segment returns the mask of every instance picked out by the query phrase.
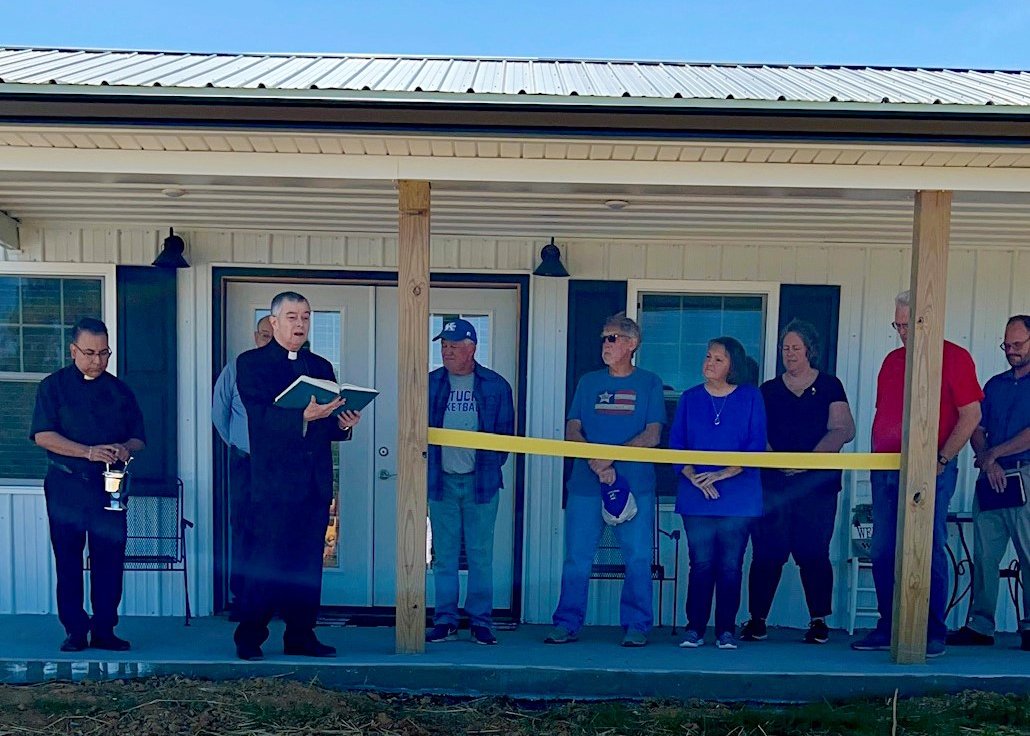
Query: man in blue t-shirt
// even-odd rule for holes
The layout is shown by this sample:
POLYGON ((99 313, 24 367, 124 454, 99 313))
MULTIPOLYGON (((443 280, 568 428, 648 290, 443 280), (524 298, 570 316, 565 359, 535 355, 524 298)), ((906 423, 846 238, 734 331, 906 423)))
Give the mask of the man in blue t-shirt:
MULTIPOLYGON (((604 526, 602 515, 602 484, 611 484, 618 477, 627 483, 639 509, 635 517, 614 527, 626 568, 620 606, 620 621, 625 633, 622 646, 637 647, 646 645, 646 635, 653 623, 651 570, 656 478, 652 463, 576 459, 567 487, 568 495, 565 513, 565 549, 560 600, 553 617, 553 627, 545 641, 556 645, 575 641, 584 622, 591 566, 604 526)), ((634 367, 632 360, 641 340, 639 326, 622 312, 608 319, 602 331, 602 358, 607 368, 585 374, 579 381, 567 418, 566 441, 653 448, 659 444, 661 428, 666 419, 662 382, 656 374, 634 367)))

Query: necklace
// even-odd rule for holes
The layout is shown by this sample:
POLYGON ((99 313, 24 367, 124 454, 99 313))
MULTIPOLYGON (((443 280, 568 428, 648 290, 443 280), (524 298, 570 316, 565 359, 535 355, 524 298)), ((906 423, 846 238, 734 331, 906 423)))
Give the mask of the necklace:
POLYGON ((714 398, 711 394, 708 394, 715 414, 714 421, 714 425, 718 426, 721 422, 721 415, 726 406, 728 399, 728 395, 723 397, 722 405, 721 408, 717 408, 714 398))

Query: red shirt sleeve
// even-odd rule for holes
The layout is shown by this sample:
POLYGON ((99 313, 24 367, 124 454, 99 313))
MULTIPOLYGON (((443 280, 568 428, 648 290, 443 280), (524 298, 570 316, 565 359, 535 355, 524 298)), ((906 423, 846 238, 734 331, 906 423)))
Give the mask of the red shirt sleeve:
POLYGON ((968 351, 953 343, 945 342, 944 367, 942 378, 946 381, 946 390, 950 395, 951 402, 956 409, 973 403, 982 401, 984 394, 977 378, 975 364, 972 357, 968 351))

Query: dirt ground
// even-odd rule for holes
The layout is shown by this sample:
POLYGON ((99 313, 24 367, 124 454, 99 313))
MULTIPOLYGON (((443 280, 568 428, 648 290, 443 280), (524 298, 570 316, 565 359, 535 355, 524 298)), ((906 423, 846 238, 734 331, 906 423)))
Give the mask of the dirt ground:
POLYGON ((0 686, 0 735, 55 734, 144 734, 158 736, 177 734, 256 736, 267 734, 399 735, 462 734, 594 734, 685 734, 689 736, 750 736, 848 734, 924 734, 936 736, 976 736, 1030 734, 1030 695, 1004 696, 972 692, 947 697, 806 704, 795 706, 754 706, 660 702, 550 703, 491 698, 472 699, 335 692, 310 683, 271 679, 219 682, 167 678, 96 683, 52 683, 30 686, 0 686))

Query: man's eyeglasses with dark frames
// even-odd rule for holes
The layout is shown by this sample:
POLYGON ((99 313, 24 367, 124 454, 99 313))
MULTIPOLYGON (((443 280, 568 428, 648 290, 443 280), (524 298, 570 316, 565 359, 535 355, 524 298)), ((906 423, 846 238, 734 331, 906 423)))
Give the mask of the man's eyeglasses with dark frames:
POLYGON ((95 358, 98 358, 102 360, 109 360, 113 354, 113 351, 109 349, 98 351, 90 350, 84 350, 76 344, 72 343, 73 347, 82 355, 91 360, 95 358))
POLYGON ((617 342, 620 337, 627 337, 620 334, 603 334, 600 338, 602 342, 613 343, 617 342))
POLYGON ((999 347, 1006 353, 1010 350, 1020 352, 1030 340, 1022 340, 1024 341, 1002 342, 999 347))

